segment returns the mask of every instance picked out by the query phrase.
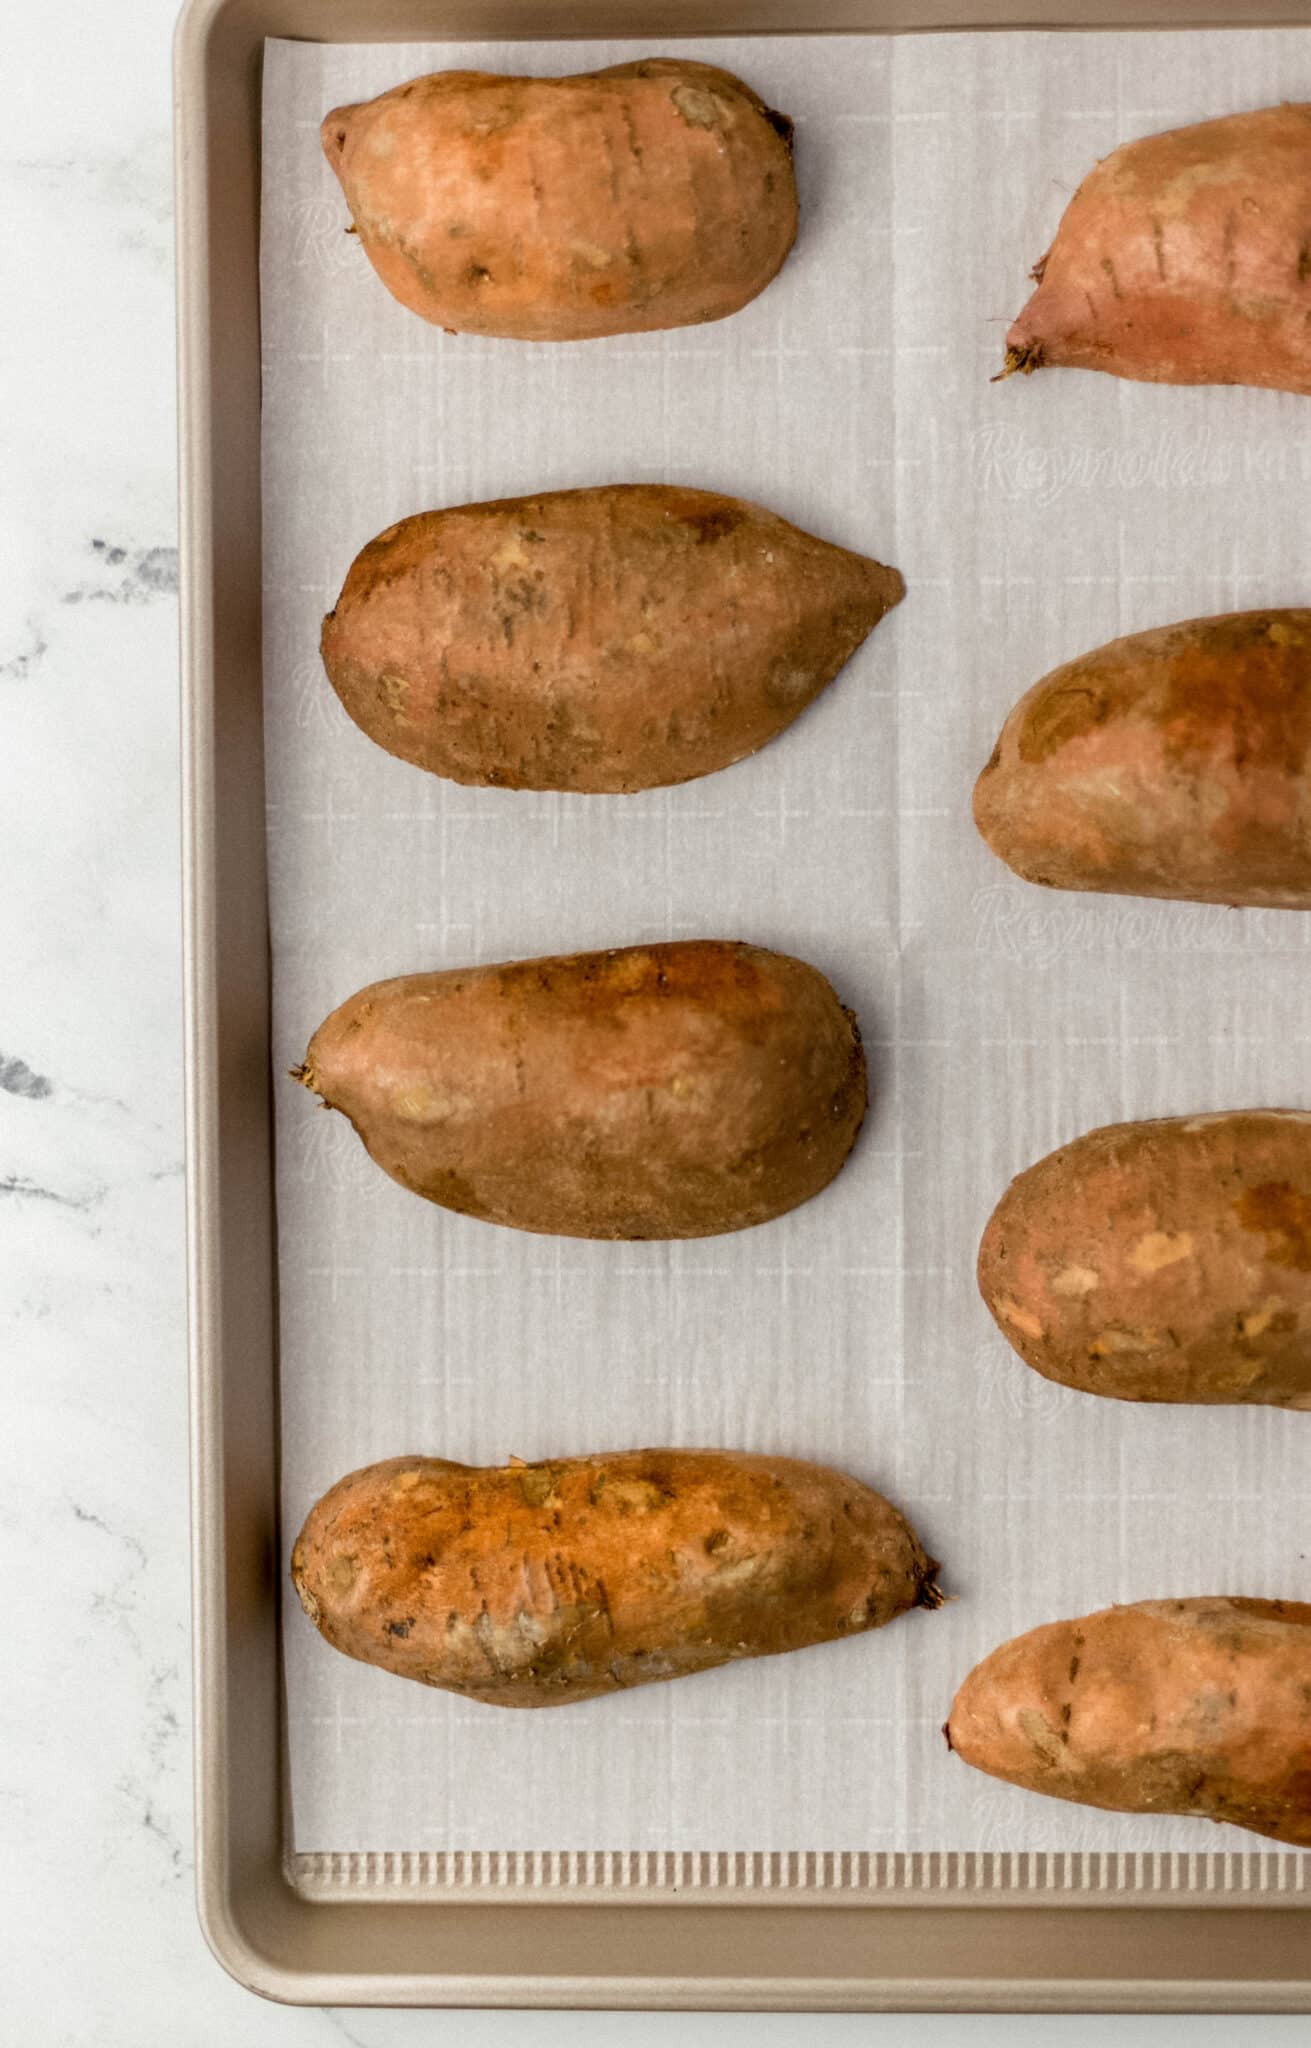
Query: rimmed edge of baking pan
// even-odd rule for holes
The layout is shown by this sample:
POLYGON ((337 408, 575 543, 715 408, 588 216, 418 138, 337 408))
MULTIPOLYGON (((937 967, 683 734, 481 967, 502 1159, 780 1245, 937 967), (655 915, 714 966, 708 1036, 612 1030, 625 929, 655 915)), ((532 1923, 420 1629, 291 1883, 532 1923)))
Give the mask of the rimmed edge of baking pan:
MULTIPOLYGON (((184 847, 197 1884, 201 1924, 218 1961, 252 1991, 294 2003, 694 2009, 1306 2012, 1311 2009, 1311 1863, 1298 1855, 636 1858, 624 1856, 289 1857, 278 1604, 276 1293, 269 1065, 269 982, 261 729, 258 216, 260 68, 265 37, 368 41, 785 32, 1239 26, 1223 0, 828 0, 821 18, 800 23, 785 0, 663 0, 653 8, 623 0, 273 0, 189 0, 177 25, 175 72, 180 398, 184 847)), ((1309 22, 1309 0, 1267 0, 1241 27, 1309 22)))

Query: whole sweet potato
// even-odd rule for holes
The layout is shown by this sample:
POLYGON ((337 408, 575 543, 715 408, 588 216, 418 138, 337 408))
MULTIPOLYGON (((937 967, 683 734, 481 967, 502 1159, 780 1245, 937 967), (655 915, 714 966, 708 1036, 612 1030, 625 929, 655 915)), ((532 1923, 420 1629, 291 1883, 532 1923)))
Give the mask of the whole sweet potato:
POLYGON ((905 589, 898 572, 811 536, 753 504, 705 491, 653 484, 575 490, 453 508, 407 518, 371 542, 357 557, 322 632, 323 662, 336 693, 356 724, 390 753, 459 783, 603 793, 642 790, 707 774, 753 752, 782 731, 829 681, 905 589))
POLYGON ((796 236, 797 206, 789 123, 729 72, 688 60, 645 59, 574 77, 536 78, 453 71, 418 78, 369 102, 334 109, 322 123, 323 148, 342 185, 363 248, 381 279, 402 305, 449 330, 526 340, 565 341, 674 327, 723 318, 752 300, 778 272, 796 236))
POLYGON ((447 1208, 512 1227, 557 1235, 605 1239, 688 1238, 730 1232, 769 1220, 816 1195, 839 1171, 856 1137, 866 1106, 866 1073, 857 1025, 818 970, 790 957, 737 942, 692 941, 401 977, 368 987, 339 1007, 315 1033, 297 1078, 348 1117, 376 1162, 400 1184, 447 1208))
POLYGON ((1247 384, 1311 393, 1311 105, 1285 104, 1146 137, 1115 150, 1084 179, 1061 220, 1055 241, 1033 273, 1038 288, 1009 331, 1004 374, 1055 365, 1100 370, 1131 379, 1179 384, 1247 384))
POLYGON ((992 849, 1022 877, 1047 886, 1252 906, 1311 909, 1311 609, 1227 613, 1126 636, 1060 667, 1038 682, 1011 712, 973 794, 976 823, 992 849))
POLYGON ((949 1745, 971 1766, 1024 1788, 1103 1809, 1150 1814, 1189 1814, 1250 1829, 1270 1838, 1311 1848, 1311 1605, 1271 1600, 1216 1597, 1141 1602, 1039 1627, 997 1648, 969 1674, 956 1697, 946 1729, 949 1745))
POLYGON ((855 1479, 813 1463, 723 1451, 652 1449, 482 1469, 424 1457, 397 1457, 342 1478, 311 1510, 292 1553, 292 1577, 304 1609, 330 1644, 351 1657, 491 1705, 529 1708, 567 1704, 701 1671, 735 1659, 778 1653, 876 1628, 912 1607, 939 1605, 935 1566, 898 1510, 855 1479))
POLYGON ((1119 1124, 1095 1130, 1041 1160, 1013 1181, 984 1230, 978 1262, 979 1290, 1005 1336, 1026 1362, 1045 1377, 1084 1391, 1135 1401, 1262 1404, 1311 1410, 1311 1114, 1286 1110, 1257 1110, 1119 1124))

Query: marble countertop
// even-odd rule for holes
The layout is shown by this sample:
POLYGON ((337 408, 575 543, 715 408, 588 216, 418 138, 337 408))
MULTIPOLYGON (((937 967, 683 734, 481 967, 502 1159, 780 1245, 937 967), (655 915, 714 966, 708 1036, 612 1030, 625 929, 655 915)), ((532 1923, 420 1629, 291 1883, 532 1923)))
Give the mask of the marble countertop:
MULTIPOLYGON (((0 842, 5 847, 0 1042, 0 1300, 10 1418, 0 1437, 0 1519, 9 1566, 11 1650, 0 1695, 0 1788, 6 1899, 0 1938, 6 2040, 36 2048, 210 2048, 210 2044, 591 2042, 1002 2042, 1016 2021, 469 2015, 291 2010, 264 2005, 229 1981, 203 1947, 192 1903, 178 829, 175 492, 169 46, 174 0, 107 0, 92 14, 10 9, 0 39, 10 91, 0 157, 7 197, 1 223, 8 316, 0 328, 5 459, 0 466, 0 842)), ((1137 2037, 1134 2021, 1036 2021, 1045 2042, 1137 2037)), ((1233 2039, 1231 2021, 1153 2023, 1152 2043, 1233 2039)), ((1244 2023, 1244 2043, 1290 2041, 1296 2022, 1244 2023)))

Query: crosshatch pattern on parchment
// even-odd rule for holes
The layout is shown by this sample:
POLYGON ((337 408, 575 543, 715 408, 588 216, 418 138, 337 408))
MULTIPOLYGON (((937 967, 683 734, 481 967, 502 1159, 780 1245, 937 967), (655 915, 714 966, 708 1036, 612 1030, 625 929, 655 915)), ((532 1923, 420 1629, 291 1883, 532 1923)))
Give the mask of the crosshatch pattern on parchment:
POLYGON ((408 1685, 331 1653, 288 1602, 286 1660, 296 1848, 305 1851, 1207 1851, 1255 1846, 1238 1831, 1101 1815, 1000 1787, 948 1758, 939 1730, 956 1684, 978 1655, 1019 1628, 1121 1599, 1210 1591, 1311 1595, 1307 1417, 1270 1411, 1131 1409, 1049 1387, 1011 1355, 973 1292, 977 1234, 1011 1174, 1082 1128, 1127 1116, 1271 1102, 1311 1108, 1311 918, 1050 894, 1015 881, 973 834, 968 792, 1013 698, 1051 665, 1125 630, 1216 609, 1308 600, 1311 405, 1281 393, 1170 390, 1060 373, 992 386, 1006 324, 1082 172, 1124 137, 1311 91, 1311 35, 1272 31, 1239 35, 814 38, 659 45, 728 65, 795 118, 804 228, 781 277, 737 317, 708 327, 559 347, 446 336, 398 307, 370 272, 316 141, 322 112, 439 65, 569 71, 632 56, 627 44, 267 48, 263 255, 266 702, 281 1276, 284 1535, 345 1469, 406 1450, 487 1463, 667 1441, 788 1452, 844 1465, 900 1502, 942 1561, 952 1604, 857 1640, 549 1714, 503 1714, 408 1685), (317 662, 318 627, 356 550, 390 521, 420 508, 541 488, 651 478, 741 493, 903 570, 910 594, 798 724, 750 762, 677 790, 623 798, 540 796, 443 785, 375 749, 340 712, 317 662), (688 1244, 599 1245, 521 1236, 428 1208, 377 1172, 346 1125, 282 1078, 327 1010, 364 982, 400 971, 685 935, 743 936, 813 960, 861 1015, 876 1094, 860 1147, 832 1189, 799 1212, 746 1235, 688 1244))

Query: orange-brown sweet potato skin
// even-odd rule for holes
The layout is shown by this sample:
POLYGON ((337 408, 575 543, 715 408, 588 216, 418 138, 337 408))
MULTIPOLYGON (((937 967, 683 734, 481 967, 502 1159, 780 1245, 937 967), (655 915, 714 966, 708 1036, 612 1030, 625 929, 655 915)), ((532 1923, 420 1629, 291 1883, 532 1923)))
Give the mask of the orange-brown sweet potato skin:
POLYGON ((1038 287, 1007 335, 1006 370, 1029 370, 1049 365, 1101 370, 1132 379, 1180 384, 1244 384, 1311 393, 1311 105, 1285 104, 1147 137, 1115 150, 1085 178, 1065 212, 1052 247, 1034 273, 1038 287))
POLYGON ((1192 1814, 1303 1847, 1311 1846, 1311 1604, 1217 1597, 1143 1602, 1039 1627, 999 1647, 972 1671, 957 1695, 946 1730, 950 1746, 973 1767, 1026 1789, 1100 1808, 1148 1814, 1192 1814))
POLYGON ((678 783, 724 768, 774 738, 825 686, 905 588, 897 571, 815 538, 760 507, 708 491, 653 485, 596 487, 452 508, 407 518, 372 541, 355 560, 322 633, 322 654, 331 685, 354 721, 389 753, 458 783, 615 794, 678 783))
POLYGON ((1013 1180, 985 1229, 977 1262, 980 1292, 1008 1341, 1032 1368, 1063 1385, 1124 1400, 1262 1404, 1311 1410, 1311 1113, 1261 1110, 1125 1123, 1095 1130, 1043 1159, 1013 1180))
POLYGON ((452 1210, 532 1232, 601 1239, 687 1238, 737 1231, 782 1214, 819 1192, 841 1168, 864 1115, 867 1081, 858 1028, 820 972, 788 956, 733 942, 692 941, 402 977, 366 988, 337 1009, 315 1033, 298 1078, 347 1115, 375 1161, 400 1184, 452 1210))
POLYGON ((516 1707, 558 1706, 704 1670, 731 1660, 782 1652, 876 1628, 915 1605, 938 1605, 933 1563, 897 1509, 855 1479, 812 1463, 732 1452, 656 1449, 479 1469, 432 1458, 402 1457, 371 1466, 340 1480, 312 1509, 293 1551, 291 1573, 303 1606, 330 1644, 354 1658, 488 1704, 516 1707))
POLYGON ((1041 680, 1013 709, 973 794, 976 824, 993 851, 1026 880, 1054 887, 1276 908, 1311 909, 1311 609, 1281 609, 1219 615, 1129 635, 1062 666, 1041 680))
POLYGON ((322 145, 344 191, 356 231, 377 274, 402 305, 447 329, 514 339, 564 341, 666 328, 723 318, 752 300, 778 272, 795 238, 798 212, 789 123, 729 72, 687 60, 648 59, 560 79, 443 71, 414 80, 366 103, 336 108, 322 122, 322 145))

